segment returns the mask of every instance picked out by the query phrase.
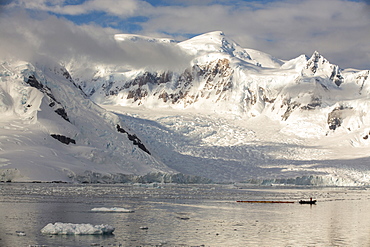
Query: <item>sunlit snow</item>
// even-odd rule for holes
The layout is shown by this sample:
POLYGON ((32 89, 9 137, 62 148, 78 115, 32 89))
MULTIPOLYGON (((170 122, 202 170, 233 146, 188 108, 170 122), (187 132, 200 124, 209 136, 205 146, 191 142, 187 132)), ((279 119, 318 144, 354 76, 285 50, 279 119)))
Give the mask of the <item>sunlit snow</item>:
POLYGON ((217 31, 198 36, 184 42, 177 42, 140 36, 116 35, 116 42, 138 42, 137 45, 147 42, 166 43, 171 51, 187 54, 193 58, 188 66, 174 71, 157 71, 147 68, 137 70, 91 62, 91 67, 75 62, 65 62, 66 66, 44 61, 35 64, 17 61, 2 61, 0 68, 0 156, 0 181, 65 181, 94 183, 167 181, 196 182, 202 181, 227 182, 314 184, 327 185, 361 185, 370 183, 369 160, 368 152, 370 143, 369 90, 369 71, 361 71, 352 69, 342 70, 316 51, 309 57, 303 55, 288 61, 281 60, 263 52, 241 47, 221 32, 217 31), (207 180, 195 179, 191 176, 199 176, 207 180))

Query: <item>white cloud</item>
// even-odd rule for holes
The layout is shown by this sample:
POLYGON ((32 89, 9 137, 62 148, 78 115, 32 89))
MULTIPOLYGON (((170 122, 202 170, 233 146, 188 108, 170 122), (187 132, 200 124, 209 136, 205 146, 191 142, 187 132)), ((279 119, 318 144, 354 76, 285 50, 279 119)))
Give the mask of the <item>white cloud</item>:
POLYGON ((163 32, 170 33, 200 33, 215 30, 222 30, 244 47, 259 49, 284 59, 292 58, 303 53, 309 55, 315 50, 319 51, 334 63, 338 63, 342 67, 370 68, 370 19, 364 8, 364 3, 339 0, 316 0, 288 1, 277 1, 262 5, 241 4, 237 6, 215 4, 200 6, 174 6, 158 7, 153 11, 152 16, 143 26, 143 33, 159 33, 163 32))
POLYGON ((183 67, 189 63, 190 59, 179 50, 175 45, 167 44, 144 44, 139 45, 131 42, 123 44, 119 44, 114 40, 113 36, 118 30, 91 25, 86 25, 78 26, 69 21, 46 14, 38 15, 37 18, 31 18, 29 14, 24 11, 11 11, 0 16, 0 58, 7 59, 14 57, 20 59, 29 61, 40 56, 46 56, 58 62, 68 62, 72 60, 80 62, 87 62, 111 64, 121 66, 128 66, 136 68, 149 67, 158 69, 183 67))
POLYGON ((69 4, 64 0, 31 0, 33 1, 25 0, 17 0, 8 6, 11 7, 22 7, 26 9, 38 10, 45 11, 58 14, 67 15, 78 15, 87 14, 95 11, 99 11, 107 13, 111 15, 123 17, 131 16, 135 14, 139 10, 149 5, 149 4, 144 1, 136 0, 93 0, 85 1, 80 4, 69 4))
POLYGON ((153 6, 142 0, 92 0, 69 6, 65 0, 19 0, 13 2, 11 6, 23 6, 24 8, 71 15, 87 14, 96 11, 100 11, 128 22, 127 17, 145 16, 147 20, 135 24, 141 26, 140 34, 162 36, 185 37, 190 34, 198 34, 215 30, 221 30, 244 47, 262 50, 282 59, 290 59, 302 54, 310 55, 313 51, 317 50, 333 62, 343 67, 370 68, 370 32, 369 1, 331 0, 302 0, 298 1, 290 0, 278 0, 262 3, 258 1, 227 0, 202 0, 198 1, 188 0, 162 0, 165 5, 153 6))

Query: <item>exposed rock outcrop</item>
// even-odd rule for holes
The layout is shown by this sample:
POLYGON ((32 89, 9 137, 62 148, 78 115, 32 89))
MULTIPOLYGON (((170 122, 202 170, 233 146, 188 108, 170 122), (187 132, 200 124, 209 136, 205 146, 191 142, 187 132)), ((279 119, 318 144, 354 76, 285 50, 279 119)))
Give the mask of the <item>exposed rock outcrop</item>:
POLYGON ((135 145, 137 146, 142 150, 150 155, 152 154, 150 152, 141 141, 135 134, 131 134, 129 133, 118 124, 117 125, 116 127, 118 132, 127 134, 129 140, 132 141, 133 145, 135 145))
POLYGON ((57 140, 64 144, 69 145, 70 143, 75 144, 76 144, 76 141, 74 139, 67 137, 63 135, 55 134, 51 134, 51 138, 52 137, 57 140))
POLYGON ((34 75, 30 75, 26 80, 26 83, 35 88, 36 88, 43 93, 44 93, 47 98, 48 96, 49 102, 49 106, 54 109, 54 112, 58 114, 60 116, 65 120, 69 122, 70 122, 68 115, 66 111, 60 102, 57 101, 52 92, 50 88, 44 85, 40 82, 38 81, 34 75))

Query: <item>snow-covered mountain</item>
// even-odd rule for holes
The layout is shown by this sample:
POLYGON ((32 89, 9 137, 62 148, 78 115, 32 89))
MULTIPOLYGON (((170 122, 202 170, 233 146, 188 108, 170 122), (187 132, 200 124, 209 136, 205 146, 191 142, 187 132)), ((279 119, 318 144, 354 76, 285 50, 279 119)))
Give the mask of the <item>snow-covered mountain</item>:
POLYGON ((88 182, 111 182, 146 181, 148 175, 160 180, 176 181, 176 179, 187 179, 157 160, 145 143, 120 120, 118 116, 103 109, 91 101, 75 83, 66 69, 52 62, 35 64, 17 61, 18 62, 2 62, 0 69, 0 102, 1 109, 0 174, 1 181, 65 181, 88 182))
POLYGON ((348 131, 355 131, 366 125, 366 117, 362 112, 367 108, 368 80, 369 71, 341 70, 338 66, 331 63, 316 51, 310 58, 303 55, 289 61, 283 61, 262 52, 250 49, 244 49, 228 38, 221 32, 211 32, 177 44, 182 49, 195 56, 190 65, 181 72, 167 71, 132 70, 120 73, 114 73, 111 69, 97 70, 91 79, 80 81, 80 85, 86 94, 97 103, 104 104, 116 104, 124 106, 144 106, 148 108, 195 109, 206 109, 218 114, 233 114, 243 117, 255 117, 261 114, 275 120, 286 123, 291 123, 303 117, 321 113, 323 119, 319 122, 317 118, 312 119, 313 123, 321 125, 322 129, 319 135, 325 135, 341 126, 348 131))
POLYGON ((178 174, 195 175, 218 182, 246 181, 255 182, 306 184, 355 185, 370 183, 369 160, 368 155, 370 138, 369 95, 369 71, 342 70, 315 51, 311 57, 303 55, 288 61, 284 61, 262 52, 243 48, 221 32, 212 32, 181 42, 171 40, 124 34, 115 36, 116 42, 165 43, 193 58, 188 66, 174 70, 132 69, 120 64, 114 66, 92 63, 88 70, 81 69, 77 63, 70 63, 65 66, 3 62, 1 70, 1 111, 4 129, 0 148, 3 177, 12 180, 23 176, 33 180, 45 180, 45 175, 36 176, 40 170, 51 170, 47 180, 65 180, 65 173, 73 180, 84 181, 96 180, 115 181, 124 181, 125 174, 160 176, 178 176, 178 180, 195 179, 178 174))

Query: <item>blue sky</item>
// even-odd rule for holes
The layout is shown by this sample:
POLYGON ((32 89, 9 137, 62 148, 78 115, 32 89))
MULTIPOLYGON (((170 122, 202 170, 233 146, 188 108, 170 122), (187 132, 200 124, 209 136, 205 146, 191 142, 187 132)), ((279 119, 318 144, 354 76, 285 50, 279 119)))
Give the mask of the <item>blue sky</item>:
MULTIPOLYGON (((15 0, 1 2, 0 22, 1 42, 20 43, 19 39, 11 42, 11 37, 17 37, 32 36, 35 41, 35 45, 42 43, 50 45, 49 39, 53 40, 55 36, 60 36, 60 47, 67 42, 73 42, 69 46, 76 45, 75 51, 79 46, 86 43, 99 45, 104 38, 115 33, 131 33, 157 37, 169 37, 180 41, 202 33, 218 30, 222 31, 228 36, 244 47, 261 50, 282 59, 290 59, 306 53, 309 57, 316 49, 331 61, 343 68, 352 67, 363 69, 370 69, 370 12, 369 1, 349 0, 270 0, 257 1, 237 0, 90 0, 15 0), (76 32, 83 30, 91 32, 77 39, 69 36, 76 32), (56 29, 60 30, 58 34, 51 35, 56 29), (10 31, 9 26, 14 27, 10 31), (87 40, 83 41, 84 36, 87 40)), ((59 51, 56 47, 49 52, 59 51)), ((29 43, 22 46, 31 46, 29 43)), ((92 52, 97 49, 91 48, 92 52)))

